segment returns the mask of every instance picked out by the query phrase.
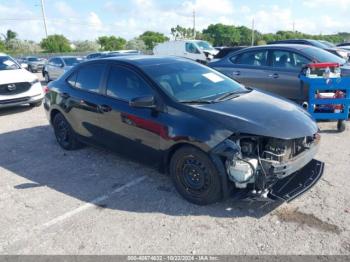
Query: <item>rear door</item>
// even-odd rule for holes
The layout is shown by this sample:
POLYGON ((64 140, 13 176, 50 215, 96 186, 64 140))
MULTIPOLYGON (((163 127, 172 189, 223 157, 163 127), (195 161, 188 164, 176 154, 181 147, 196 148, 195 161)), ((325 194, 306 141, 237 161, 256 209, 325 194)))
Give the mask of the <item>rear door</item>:
POLYGON ((69 99, 69 108, 67 108, 68 112, 67 116, 75 132, 81 136, 89 142, 98 143, 99 137, 102 133, 100 129, 100 118, 103 112, 100 107, 101 101, 101 85, 105 73, 106 63, 95 63, 87 64, 80 67, 71 74, 66 81, 71 87, 69 94, 64 93, 60 95, 65 99, 69 99))
POLYGON ((217 69, 222 72, 226 75, 243 84, 247 86, 256 88, 265 89, 266 87, 265 79, 267 67, 267 57, 268 53, 266 49, 258 49, 240 53, 230 57, 228 63, 224 66, 217 69))
POLYGON ((311 62, 309 59, 298 53, 290 50, 276 49, 271 49, 269 52, 269 70, 266 71, 266 89, 271 92, 292 100, 299 102, 305 101, 307 96, 304 89, 302 91, 301 83, 299 79, 299 75, 304 65, 305 65, 311 62))

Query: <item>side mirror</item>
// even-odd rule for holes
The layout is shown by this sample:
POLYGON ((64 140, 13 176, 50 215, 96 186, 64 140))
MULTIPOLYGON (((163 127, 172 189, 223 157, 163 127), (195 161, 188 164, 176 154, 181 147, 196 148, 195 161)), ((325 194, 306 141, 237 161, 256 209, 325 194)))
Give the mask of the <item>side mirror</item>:
POLYGON ((20 64, 21 68, 26 69, 28 68, 28 64, 24 63, 22 63, 20 64))
POLYGON ((155 99, 153 96, 146 96, 142 97, 137 97, 132 99, 129 103, 130 107, 143 108, 156 108, 156 104, 155 99))
POLYGON ((62 64, 57 64, 57 66, 63 68, 64 66, 64 64, 60 63, 62 64))

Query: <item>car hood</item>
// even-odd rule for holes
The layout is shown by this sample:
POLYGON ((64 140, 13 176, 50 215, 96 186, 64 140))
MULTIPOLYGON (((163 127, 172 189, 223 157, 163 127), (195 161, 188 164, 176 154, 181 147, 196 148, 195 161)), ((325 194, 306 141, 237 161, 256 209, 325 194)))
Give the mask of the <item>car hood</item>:
POLYGON ((24 69, 18 69, 14 70, 0 70, 0 84, 14 83, 23 82, 33 82, 33 81, 38 78, 33 74, 24 69))
POLYGON ((39 65, 43 65, 46 63, 43 61, 33 61, 28 63, 29 64, 39 65))
POLYGON ((206 118, 219 123, 230 131, 235 132, 285 139, 294 139, 312 135, 318 132, 318 128, 316 123, 306 111, 296 104, 280 98, 258 91, 254 90, 249 93, 243 94, 233 99, 217 103, 209 104, 205 104, 193 106, 196 112, 206 118))

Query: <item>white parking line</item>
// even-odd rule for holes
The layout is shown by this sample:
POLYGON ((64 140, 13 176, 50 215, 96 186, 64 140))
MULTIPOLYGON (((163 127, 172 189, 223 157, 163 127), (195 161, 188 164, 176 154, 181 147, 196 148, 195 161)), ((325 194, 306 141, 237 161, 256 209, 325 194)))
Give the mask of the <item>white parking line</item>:
POLYGON ((53 219, 43 224, 43 227, 46 228, 50 227, 71 217, 90 208, 95 206, 97 204, 102 202, 107 199, 112 195, 116 193, 118 193, 124 190, 125 189, 135 185, 141 182, 146 179, 146 175, 136 179, 118 188, 117 188, 109 193, 96 198, 88 203, 85 204, 60 216, 53 219))
POLYGON ((142 176, 126 184, 113 190, 106 194, 96 198, 89 202, 77 208, 55 218, 39 226, 33 228, 29 234, 24 237, 20 237, 13 239, 10 244, 9 242, 5 245, 0 245, 0 255, 5 250, 13 246, 17 243, 28 239, 46 229, 50 227, 66 220, 88 209, 93 207, 97 204, 101 203, 109 198, 114 194, 121 192, 126 189, 136 185, 140 183, 145 180, 148 176, 142 176))

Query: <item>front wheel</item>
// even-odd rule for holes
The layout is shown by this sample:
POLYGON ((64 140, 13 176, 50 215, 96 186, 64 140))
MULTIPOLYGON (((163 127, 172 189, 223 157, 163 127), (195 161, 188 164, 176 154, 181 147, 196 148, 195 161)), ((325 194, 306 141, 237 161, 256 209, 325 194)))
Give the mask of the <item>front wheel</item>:
POLYGON ((50 81, 50 77, 48 72, 45 72, 44 75, 45 75, 45 79, 46 83, 49 83, 50 81))
POLYGON ((170 163, 170 175, 177 190, 185 199, 192 203, 200 205, 205 205, 215 203, 221 199, 221 186, 219 172, 212 162, 208 155, 196 148, 189 146, 185 146, 176 151, 172 157, 170 163))
POLYGON ((77 140, 76 135, 70 125, 65 118, 61 113, 57 113, 54 118, 53 121, 53 125, 54 131, 56 138, 57 141, 62 148, 66 150, 74 150, 79 148, 83 145, 77 140))
POLYGON ((342 132, 346 130, 346 121, 340 120, 337 122, 337 128, 339 132, 342 132))

